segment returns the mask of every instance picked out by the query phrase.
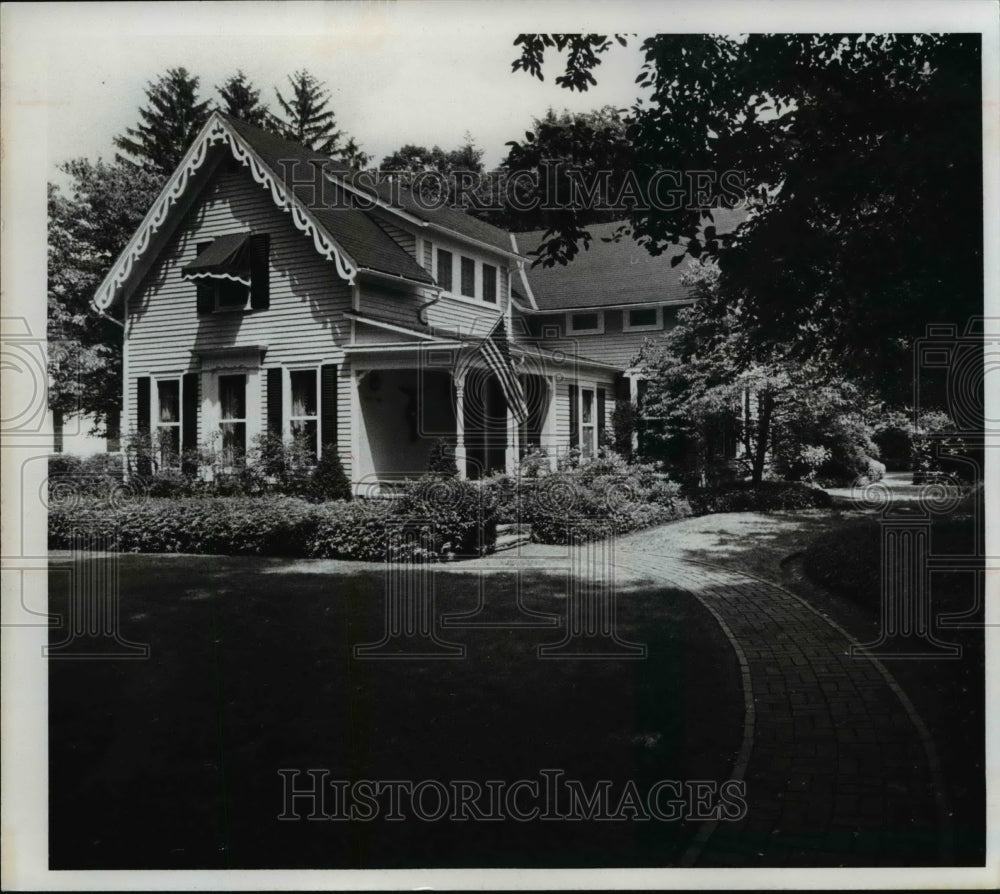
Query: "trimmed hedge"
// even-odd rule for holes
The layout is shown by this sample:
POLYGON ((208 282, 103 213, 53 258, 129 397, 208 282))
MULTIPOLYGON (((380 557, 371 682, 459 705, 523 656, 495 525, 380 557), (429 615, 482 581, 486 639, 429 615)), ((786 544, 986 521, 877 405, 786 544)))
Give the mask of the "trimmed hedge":
POLYGON ((687 495, 695 515, 732 512, 790 510, 825 508, 833 504, 831 496, 823 490, 796 482, 771 481, 762 483, 755 488, 750 482, 736 482, 720 487, 692 491, 687 495))
POLYGON ((391 546, 393 561, 429 561, 482 554, 493 550, 496 540, 496 515, 471 484, 432 479, 395 499, 315 504, 294 497, 196 497, 132 499, 116 505, 100 498, 80 496, 61 505, 49 506, 49 548, 71 548, 74 534, 115 538, 120 552, 179 553, 305 557, 384 561, 391 546))
POLYGON ((532 538, 536 543, 561 544, 600 539, 663 524, 692 514, 687 501, 680 497, 678 486, 660 480, 647 469, 633 467, 630 474, 602 467, 601 461, 595 461, 577 471, 565 471, 548 475, 533 481, 522 481, 520 489, 520 520, 531 525, 532 538))

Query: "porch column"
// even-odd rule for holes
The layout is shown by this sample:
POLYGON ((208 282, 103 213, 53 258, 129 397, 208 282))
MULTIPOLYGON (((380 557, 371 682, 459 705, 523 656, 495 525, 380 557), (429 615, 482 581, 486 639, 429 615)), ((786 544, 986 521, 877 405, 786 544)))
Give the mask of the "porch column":
MULTIPOLYGON (((627 376, 629 383, 629 398, 633 408, 638 412, 638 376, 634 374, 627 376)), ((639 442, 638 419, 636 419, 636 423, 633 427, 631 435, 631 445, 633 456, 637 456, 639 449, 639 442)))
POLYGON ((506 409, 506 431, 505 470, 508 475, 515 474, 519 461, 520 426, 508 403, 506 409))
POLYGON ((548 401, 543 429, 542 445, 548 455, 550 470, 554 472, 557 470, 557 460, 558 438, 556 413, 557 393, 557 380, 555 376, 548 376, 546 380, 548 401))
POLYGON ((452 375, 456 398, 455 413, 456 439, 454 456, 458 471, 459 479, 467 479, 467 460, 464 433, 464 397, 465 371, 457 372, 453 370, 452 375))

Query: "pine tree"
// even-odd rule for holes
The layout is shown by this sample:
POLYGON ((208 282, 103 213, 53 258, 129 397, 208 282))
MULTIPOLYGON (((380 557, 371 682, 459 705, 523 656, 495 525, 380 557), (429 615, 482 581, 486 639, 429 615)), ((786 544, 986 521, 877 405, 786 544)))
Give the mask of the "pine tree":
POLYGON ((199 78, 189 74, 185 67, 171 68, 158 79, 147 86, 148 106, 139 109, 140 123, 134 128, 128 128, 125 135, 116 136, 113 144, 125 154, 118 154, 118 159, 141 167, 145 170, 170 175, 209 116, 208 102, 198 100, 199 78))
POLYGON ((324 84, 304 69, 288 77, 292 92, 287 100, 276 87, 275 91, 282 115, 277 122, 283 136, 300 143, 321 154, 336 158, 351 166, 360 167, 368 163, 369 157, 361 151, 355 140, 337 129, 336 116, 329 106, 330 94, 324 84))
POLYGON ((217 89, 222 100, 221 111, 258 127, 267 127, 271 117, 268 106, 260 101, 260 90, 256 89, 243 72, 239 69, 236 74, 230 77, 221 85, 217 89))
POLYGON ((364 169, 371 161, 372 157, 367 153, 362 150, 353 137, 350 137, 338 153, 340 159, 344 164, 353 169, 358 170, 364 169))

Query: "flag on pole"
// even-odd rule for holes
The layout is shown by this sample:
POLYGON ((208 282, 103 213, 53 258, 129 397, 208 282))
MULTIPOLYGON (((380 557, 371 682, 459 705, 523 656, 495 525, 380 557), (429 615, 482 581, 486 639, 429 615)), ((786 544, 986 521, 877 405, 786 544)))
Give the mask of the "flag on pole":
POLYGON ((510 355, 509 343, 503 318, 501 316, 497 323, 483 340, 479 349, 491 371, 497 376, 509 408, 519 423, 523 423, 527 420, 529 413, 520 381, 514 370, 510 355))

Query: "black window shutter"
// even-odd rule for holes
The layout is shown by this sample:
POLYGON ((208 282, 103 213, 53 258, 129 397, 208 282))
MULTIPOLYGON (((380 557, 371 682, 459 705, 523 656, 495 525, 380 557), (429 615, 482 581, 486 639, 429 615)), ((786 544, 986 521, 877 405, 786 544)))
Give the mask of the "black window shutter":
POLYGON ((281 438, 283 433, 283 370, 279 368, 269 368, 267 372, 267 427, 268 433, 281 438))
MULTIPOLYGON (((138 377, 137 382, 136 421, 136 429, 139 435, 148 439, 150 432, 150 397, 151 381, 149 377, 138 377)), ((150 456, 151 452, 146 444, 140 444, 137 459, 137 471, 140 476, 145 476, 151 474, 150 456)))
MULTIPOLYGON (((200 315, 213 313, 215 306, 215 283, 210 279, 203 279, 196 279, 197 309, 197 313, 200 315)), ((212 244, 212 241, 197 243, 196 250, 199 255, 212 244)))
POLYGON ((120 452, 121 446, 121 425, 120 412, 116 409, 109 412, 106 419, 107 439, 107 452, 112 453, 120 452))
POLYGON ((269 234, 255 234, 250 237, 251 273, 251 293, 250 300, 252 309, 267 309, 269 305, 269 234))
POLYGON ((337 403, 338 369, 336 365, 330 364, 321 366, 320 375, 320 437, 321 451, 328 446, 336 447, 338 442, 337 421, 337 403))
POLYGON ((616 400, 623 401, 629 401, 631 397, 631 392, 630 379, 622 374, 617 374, 615 378, 614 387, 614 392, 616 400))
POLYGON ((150 396, 151 382, 149 376, 144 376, 137 379, 136 429, 138 433, 148 435, 150 432, 150 396))
POLYGON ((578 401, 578 386, 574 383, 569 386, 569 405, 570 427, 570 436, 569 443, 571 448, 579 447, 579 424, 578 401))
POLYGON ((197 471, 197 461, 193 454, 197 449, 197 435, 199 396, 199 376, 196 372, 183 375, 181 388, 182 394, 182 428, 181 437, 182 471, 188 474, 192 474, 197 471))
POLYGON ((597 388, 597 439, 598 447, 604 446, 605 440, 606 418, 605 420, 606 410, 606 393, 604 388, 597 388))

